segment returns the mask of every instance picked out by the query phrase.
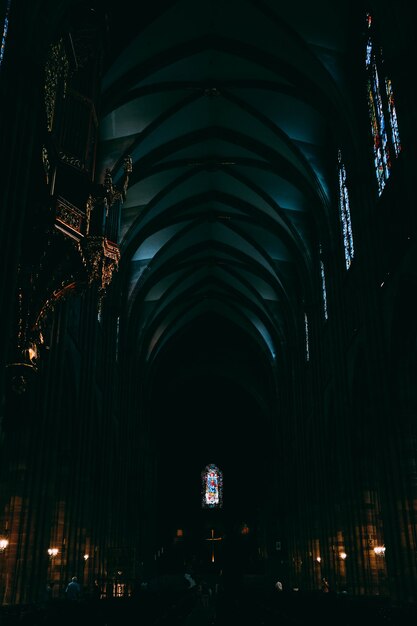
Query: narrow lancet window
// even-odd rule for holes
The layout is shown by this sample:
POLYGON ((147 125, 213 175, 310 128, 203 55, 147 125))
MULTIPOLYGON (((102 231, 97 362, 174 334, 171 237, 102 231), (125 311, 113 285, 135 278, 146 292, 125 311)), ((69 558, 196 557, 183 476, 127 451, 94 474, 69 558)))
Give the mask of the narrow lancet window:
POLYGON ((223 477, 222 473, 217 466, 213 464, 210 464, 206 466, 201 475, 202 479, 202 504, 203 508, 221 508, 223 503, 223 477))
POLYGON ((327 294, 326 279, 324 262, 321 257, 322 253, 322 247, 320 243, 320 267, 321 283, 322 293, 323 311, 324 319, 327 320, 328 318, 328 313, 327 294))
POLYGON ((391 173, 391 149, 397 158, 401 150, 401 144, 393 90, 391 79, 385 75, 382 47, 376 45, 375 39, 372 27, 372 16, 368 13, 366 17, 368 34, 366 46, 366 54, 367 88, 368 106, 373 144, 374 164, 378 187, 378 192, 380 196, 391 173))
POLYGON ((4 56, 6 45, 7 36, 9 23, 9 17, 11 2, 11 0, 7 0, 6 4, 5 15, 3 25, 2 35, 1 39, 0 58, 0 67, 2 63, 4 56))
POLYGON ((401 150, 401 142, 399 132, 397 117, 392 86, 392 81, 388 78, 385 79, 387 97, 389 117, 390 121, 392 139, 395 155, 397 158, 401 150))
POLYGON ((347 179, 346 170, 342 158, 341 150, 338 151, 338 172, 339 194, 339 208, 342 232, 344 251, 346 269, 350 268, 354 255, 353 235, 352 230, 349 197, 347 185, 347 179))
POLYGON ((309 334, 308 318, 306 313, 304 313, 304 317, 305 337, 305 349, 306 361, 309 362, 310 358, 309 334))

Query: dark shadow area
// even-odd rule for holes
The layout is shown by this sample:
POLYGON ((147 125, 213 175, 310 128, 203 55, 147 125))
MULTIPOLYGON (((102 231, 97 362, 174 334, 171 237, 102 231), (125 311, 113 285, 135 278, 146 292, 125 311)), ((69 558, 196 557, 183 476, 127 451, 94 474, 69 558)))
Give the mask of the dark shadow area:
POLYGON ((0 622, 2 626, 50 626, 57 624, 64 626, 80 623, 92 626, 121 626, 136 623, 146 626, 195 626, 237 624, 244 626, 306 626, 316 622, 326 626, 337 624, 341 626, 392 624, 398 626, 415 623, 417 619, 417 608, 415 604, 394 605, 384 598, 372 597, 351 597, 345 594, 306 593, 301 591, 275 591, 272 582, 260 577, 247 577, 238 581, 225 581, 220 587, 217 580, 210 580, 210 592, 207 597, 199 584, 190 589, 176 587, 161 578, 158 585, 134 598, 122 598, 96 601, 82 600, 73 603, 57 600, 45 605, 8 606, 0 608, 0 622))

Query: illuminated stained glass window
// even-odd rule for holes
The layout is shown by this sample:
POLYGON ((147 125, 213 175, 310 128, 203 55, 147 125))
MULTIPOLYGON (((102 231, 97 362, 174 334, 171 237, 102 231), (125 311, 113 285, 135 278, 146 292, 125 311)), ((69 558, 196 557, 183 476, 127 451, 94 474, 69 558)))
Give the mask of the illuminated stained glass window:
POLYGON ((388 105, 388 109, 391 128, 392 140, 394 151, 397 158, 401 150, 401 144, 398 126, 397 116, 396 111, 392 86, 391 80, 388 78, 385 79, 387 97, 388 105))
POLYGON ((338 151, 338 171, 339 193, 339 208, 342 232, 346 270, 350 268, 354 255, 353 237, 351 219, 350 210, 349 195, 346 181, 347 177, 346 170, 342 158, 341 150, 338 151))
POLYGON ((217 466, 213 464, 208 464, 202 472, 202 504, 203 508, 221 508, 223 503, 223 477, 222 473, 217 466))
POLYGON ((0 53, 0 66, 1 66, 3 59, 5 51, 7 37, 9 21, 9 15, 11 3, 11 0, 7 0, 4 20, 2 33, 0 53))
MULTIPOLYGON (((324 319, 327 320, 328 318, 327 291, 326 284, 326 279, 324 261, 320 258, 320 267, 321 281, 322 292, 323 310, 324 319)), ((320 243, 320 256, 321 257, 322 253, 322 247, 320 243)))
POLYGON ((391 173, 391 149, 397 158, 401 150, 401 144, 392 84, 391 80, 385 75, 382 49, 376 45, 373 30, 372 16, 368 13, 366 17, 368 36, 366 46, 366 62, 368 106, 373 144, 374 163, 378 187, 378 193, 380 196, 391 173))
POLYGON ((304 319, 305 337, 305 341, 306 361, 308 362, 310 359, 309 337, 309 333, 308 318, 306 313, 304 313, 304 319))

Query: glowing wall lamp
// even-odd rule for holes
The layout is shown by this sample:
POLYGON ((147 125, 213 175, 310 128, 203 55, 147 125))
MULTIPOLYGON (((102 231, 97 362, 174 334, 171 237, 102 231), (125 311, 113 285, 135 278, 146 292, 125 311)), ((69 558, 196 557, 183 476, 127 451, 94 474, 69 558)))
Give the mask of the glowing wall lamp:
POLYGON ((374 550, 375 555, 380 556, 385 556, 385 550, 386 550, 385 546, 375 546, 373 550, 374 550))
POLYGON ((8 547, 9 543, 8 539, 1 537, 0 540, 0 552, 4 552, 7 547, 8 547))

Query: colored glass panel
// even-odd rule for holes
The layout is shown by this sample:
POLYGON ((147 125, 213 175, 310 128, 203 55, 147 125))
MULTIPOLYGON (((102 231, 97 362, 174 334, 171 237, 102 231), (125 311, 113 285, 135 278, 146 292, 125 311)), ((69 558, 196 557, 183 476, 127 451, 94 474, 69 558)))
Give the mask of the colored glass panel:
POLYGON ((391 80, 387 78, 385 80, 389 115, 391 128, 392 142, 394 149, 394 151, 397 158, 401 150, 401 144, 399 131, 397 117, 391 80))
POLYGON ((368 107, 371 124, 371 129, 373 140, 374 163, 378 186, 378 193, 381 194, 390 175, 391 165, 389 147, 380 89, 378 71, 376 63, 372 58, 369 68, 368 89, 368 107))
POLYGON ((350 210, 349 195, 347 185, 347 176, 345 167, 342 158, 341 152, 339 149, 338 156, 338 165, 339 195, 339 208, 342 232, 346 270, 350 268, 354 255, 354 251, 353 236, 350 210))
POLYGON ((325 320, 329 319, 328 318, 327 296, 326 281, 325 271, 324 264, 323 260, 320 260, 320 272, 321 276, 322 294, 323 308, 323 312, 325 320))
POLYGON ((306 312, 304 315, 305 336, 305 341, 306 359, 307 363, 310 359, 309 336, 308 318, 306 312))
POLYGON ((213 464, 209 464, 202 473, 202 481, 203 485, 202 490, 202 501, 203 507, 213 508, 222 506, 222 495, 223 485, 222 472, 213 464))
POLYGON ((4 56, 6 44, 8 30, 9 22, 9 15, 11 3, 11 0, 7 0, 6 7, 5 15, 2 34, 0 52, 0 67, 2 63, 4 56))
POLYGON ((378 192, 380 196, 391 173, 391 149, 397 158, 401 150, 401 144, 396 110, 393 91, 392 82, 385 74, 383 66, 384 62, 381 48, 376 47, 371 29, 372 25, 372 17, 368 12, 366 19, 369 34, 367 39, 366 48, 367 92, 368 106, 373 143, 374 165, 378 187, 378 192), (385 82, 385 94, 383 87, 381 92, 381 85, 380 76, 384 76, 382 86, 385 82), (391 146, 389 140, 389 135, 391 140, 391 146))

